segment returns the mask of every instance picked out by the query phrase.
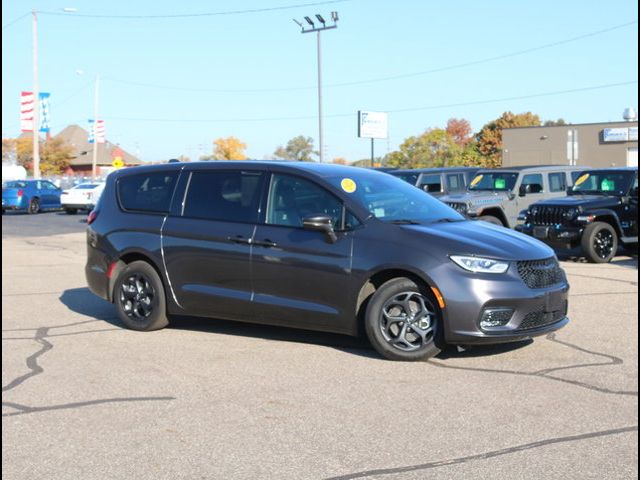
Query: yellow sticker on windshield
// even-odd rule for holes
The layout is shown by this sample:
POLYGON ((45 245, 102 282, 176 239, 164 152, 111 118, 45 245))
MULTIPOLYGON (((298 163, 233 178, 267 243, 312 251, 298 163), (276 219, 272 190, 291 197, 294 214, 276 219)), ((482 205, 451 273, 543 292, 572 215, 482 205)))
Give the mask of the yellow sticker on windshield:
POLYGON ((590 176, 590 174, 586 173, 581 176, 576 180, 574 185, 579 185, 585 182, 590 176))
POLYGON ((470 186, 474 186, 476 185, 482 180, 483 176, 484 175, 478 175, 471 181, 470 186))
POLYGON ((357 187, 355 182, 351 179, 349 178, 345 178, 341 180, 341 188, 347 193, 351 193, 355 192, 357 187))

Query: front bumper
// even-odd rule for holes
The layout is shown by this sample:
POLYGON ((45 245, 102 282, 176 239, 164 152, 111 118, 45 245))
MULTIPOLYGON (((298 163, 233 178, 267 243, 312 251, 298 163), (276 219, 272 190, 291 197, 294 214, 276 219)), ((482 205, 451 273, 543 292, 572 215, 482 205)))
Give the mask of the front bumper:
POLYGON ((505 274, 475 274, 464 270, 452 264, 439 268, 434 279, 446 302, 443 312, 445 342, 452 344, 465 345, 513 342, 549 333, 565 326, 570 321, 567 317, 569 286, 565 279, 561 282, 545 288, 529 288, 520 277, 514 261, 505 274), (489 328, 481 328, 480 321, 488 310, 511 311, 508 322, 503 325, 489 328))
POLYGON ((583 233, 584 227, 572 227, 561 225, 543 225, 545 226, 530 224, 520 224, 515 227, 515 230, 533 237, 552 246, 559 246, 572 247, 579 243, 583 233))

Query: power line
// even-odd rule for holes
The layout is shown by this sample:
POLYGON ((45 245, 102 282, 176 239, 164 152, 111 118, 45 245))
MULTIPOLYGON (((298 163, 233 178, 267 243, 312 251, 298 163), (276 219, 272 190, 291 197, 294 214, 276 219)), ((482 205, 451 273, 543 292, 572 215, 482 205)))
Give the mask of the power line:
POLYGON ((28 12, 2 26, 2 30, 4 30, 10 26, 16 23, 20 20, 30 15, 31 13, 32 12, 28 12))
MULTIPOLYGON (((575 93, 638 84, 638 79, 631 81, 623 82, 548 92, 518 96, 506 97, 494 99, 483 100, 464 102, 398 109, 393 109, 383 110, 389 113, 404 113, 408 112, 432 110, 444 108, 477 105, 550 96, 552 96, 575 93)), ((318 118, 315 116, 301 116, 281 117, 259 118, 238 118, 216 119, 183 119, 161 118, 146 118, 107 116, 106 119, 115 120, 157 122, 161 122, 170 123, 174 122, 187 123, 207 123, 230 122, 253 122, 276 121, 309 120, 318 118)), ((349 117, 354 116, 353 112, 328 115, 325 116, 330 118, 349 117)))
MULTIPOLYGON (((637 24, 639 20, 635 20, 603 29, 586 33, 581 35, 537 46, 500 55, 432 69, 409 73, 348 82, 344 82, 324 85, 324 87, 342 87, 376 83, 420 76, 468 67, 523 55, 534 52, 559 46, 596 36, 637 24)), ((118 83, 148 88, 153 88, 178 91, 220 93, 251 93, 284 92, 316 89, 316 86, 294 87, 284 87, 261 89, 217 89, 195 88, 152 84, 119 79, 105 76, 105 80, 118 83)))
POLYGON ((60 16, 66 16, 82 18, 95 18, 118 19, 152 19, 175 18, 209 17, 214 16, 232 15, 256 13, 286 10, 298 8, 341 3, 346 2, 351 0, 327 0, 329 1, 314 2, 301 4, 281 6, 240 10, 181 14, 137 15, 111 15, 89 14, 84 14, 74 13, 72 16, 67 13, 51 11, 38 12, 45 15, 60 16))

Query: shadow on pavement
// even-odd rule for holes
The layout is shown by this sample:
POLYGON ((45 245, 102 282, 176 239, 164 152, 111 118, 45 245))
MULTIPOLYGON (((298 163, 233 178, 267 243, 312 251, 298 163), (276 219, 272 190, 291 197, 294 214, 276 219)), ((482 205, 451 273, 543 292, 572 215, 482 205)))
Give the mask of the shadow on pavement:
POLYGON ((534 341, 533 339, 527 339, 517 342, 496 344, 492 345, 479 345, 467 347, 462 351, 458 351, 457 347, 453 346, 449 346, 435 357, 441 360, 445 360, 451 358, 471 358, 497 355, 517 350, 531 345, 534 341))
MULTIPOLYGON (((330 347, 349 353, 375 359, 382 359, 372 348, 365 339, 351 337, 346 335, 300 330, 291 328, 270 326, 198 317, 180 316, 171 316, 170 329, 243 336, 277 341, 301 343, 330 347)), ((121 328, 126 328, 118 318, 113 305, 93 294, 87 287, 65 290, 59 298, 66 307, 75 312, 92 318, 102 320, 121 328)))

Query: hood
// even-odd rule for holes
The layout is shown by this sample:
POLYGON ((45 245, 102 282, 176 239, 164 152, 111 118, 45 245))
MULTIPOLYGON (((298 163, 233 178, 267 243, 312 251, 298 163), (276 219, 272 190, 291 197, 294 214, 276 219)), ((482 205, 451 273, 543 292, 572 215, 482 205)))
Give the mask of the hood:
POLYGON ((440 200, 444 202, 449 202, 470 203, 471 205, 480 206, 491 204, 498 204, 509 197, 509 192, 486 192, 467 192, 460 194, 448 195, 444 197, 440 197, 440 200))
POLYGON ((432 250, 439 246, 448 254, 483 256, 506 260, 536 260, 549 258, 554 256, 554 251, 543 243, 531 237, 503 227, 480 221, 467 220, 449 223, 440 223, 421 225, 404 225, 400 227, 411 234, 425 236, 425 244, 432 250))
POLYGON ((569 195, 565 197, 555 198, 537 202, 533 205, 544 206, 551 206, 569 208, 573 207, 576 208, 581 207, 584 209, 591 209, 612 207, 620 204, 620 198, 615 196, 595 195, 569 195))

